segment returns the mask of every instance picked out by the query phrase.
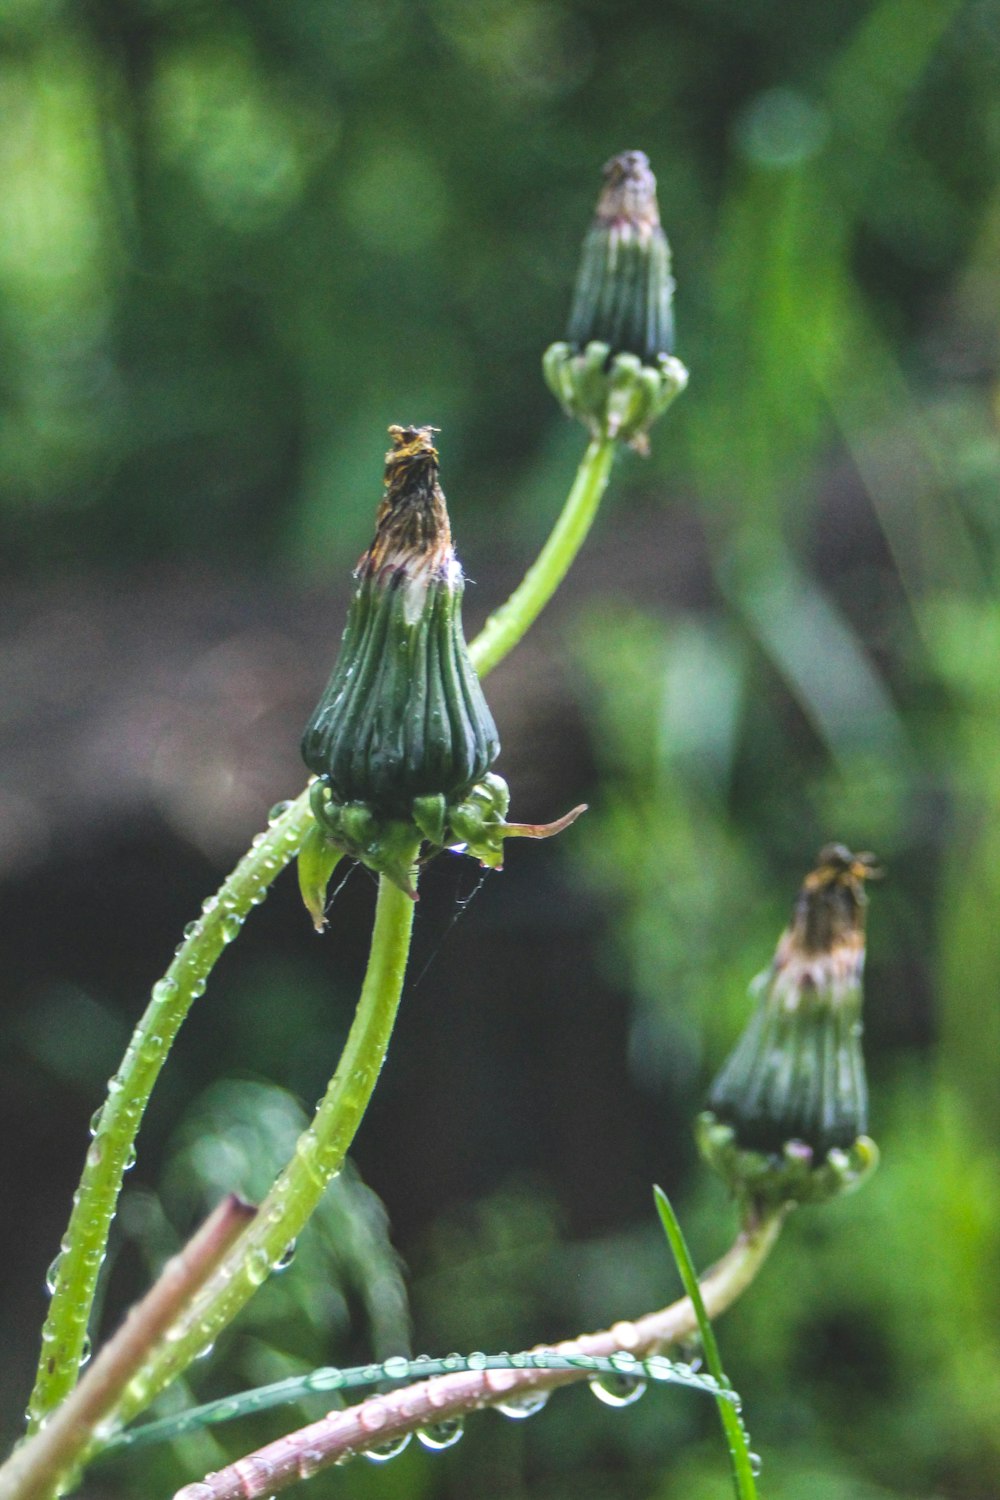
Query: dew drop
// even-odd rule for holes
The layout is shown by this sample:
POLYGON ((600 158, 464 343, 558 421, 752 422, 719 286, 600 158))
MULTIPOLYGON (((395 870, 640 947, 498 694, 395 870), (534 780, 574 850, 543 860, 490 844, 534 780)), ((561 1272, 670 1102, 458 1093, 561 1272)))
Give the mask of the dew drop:
POLYGON ((250 1250, 244 1266, 246 1278, 253 1286, 260 1286, 267 1278, 271 1269, 271 1258, 265 1248, 260 1245, 250 1250))
POLYGON ((358 1409, 358 1419, 359 1425, 369 1432, 378 1431, 388 1421, 389 1409, 384 1402, 375 1399, 367 1402, 358 1409))
POLYGON ((227 943, 233 941, 240 933, 243 923, 243 918, 235 913, 229 913, 222 918, 220 925, 223 938, 227 943))
POLYGON ((463 1437, 464 1427, 462 1417, 455 1417, 417 1428, 417 1441, 425 1448, 431 1450, 442 1450, 453 1446, 463 1437))
POLYGON ((259 832, 251 839, 251 848, 259 848, 266 838, 266 832, 259 832))
POLYGON ((275 804, 270 810, 268 814, 268 825, 271 826, 281 818, 293 805, 292 800, 283 800, 275 804))
POLYGON ((60 1251, 53 1260, 47 1270, 45 1281, 46 1288, 50 1296, 54 1294, 59 1281, 59 1270, 62 1257, 62 1252, 60 1251))
POLYGON ((202 930, 199 920, 192 920, 186 924, 183 930, 183 935, 186 940, 190 940, 200 935, 202 930))
POLYGON ((387 1379, 406 1379, 410 1373, 410 1362, 400 1356, 393 1356, 384 1361, 382 1368, 382 1372, 387 1379))
POLYGON ((135 1166, 137 1159, 137 1154, 135 1146, 133 1144, 129 1149, 125 1160, 122 1167, 123 1172, 127 1172, 135 1166))
POLYGON ((755 1478, 759 1476, 763 1467, 763 1462, 761 1457, 757 1452, 750 1451, 748 1454, 748 1460, 751 1471, 755 1478))
POLYGON ((405 1432, 397 1437, 379 1445, 363 1450, 363 1456, 371 1461, 380 1463, 389 1461, 403 1452, 408 1446, 413 1435, 409 1432, 405 1432))
POLYGON ((102 1103, 93 1113, 90 1119, 89 1126, 89 1133, 92 1138, 96 1136, 100 1127, 104 1107, 102 1103))
POLYGON ((322 1392, 340 1389, 344 1383, 343 1373, 337 1369, 330 1367, 314 1371, 308 1379, 308 1390, 316 1392, 322 1392))
POLYGON ((598 1375, 590 1380, 589 1385, 592 1392, 603 1404, 613 1407, 624 1407, 632 1404, 640 1398, 646 1390, 647 1382, 641 1378, 615 1372, 598 1375))
POLYGON ((293 1239, 285 1248, 273 1265, 273 1271, 279 1272, 284 1270, 291 1265, 295 1257, 297 1241, 293 1239))
POLYGON ((202 912, 207 915, 215 910, 219 903, 219 899, 217 893, 205 898, 202 904, 202 912))
POLYGON ((152 994, 154 1001, 162 1002, 170 999, 177 993, 178 987, 176 980, 168 976, 158 981, 153 987, 152 994))
POLYGON ((505 1416, 514 1420, 523 1420, 539 1413, 547 1404, 550 1393, 546 1391, 532 1391, 523 1395, 511 1398, 496 1405, 496 1409, 505 1416))
POLYGON ((476 1371, 485 1369, 487 1364, 487 1355, 479 1351, 475 1351, 469 1354, 466 1362, 469 1370, 476 1371))
POLYGON ((79 1362, 81 1368, 87 1364, 91 1358, 92 1346, 90 1337, 87 1334, 84 1338, 81 1348, 79 1362))

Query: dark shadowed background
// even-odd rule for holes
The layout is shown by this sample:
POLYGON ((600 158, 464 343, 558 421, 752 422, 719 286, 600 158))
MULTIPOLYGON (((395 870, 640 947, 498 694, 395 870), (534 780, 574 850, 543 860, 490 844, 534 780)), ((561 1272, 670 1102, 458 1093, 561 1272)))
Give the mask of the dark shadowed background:
MULTIPOLYGON (((678 344, 693 379, 644 460, 626 454, 581 563, 534 633, 488 683, 517 817, 544 821, 586 799, 590 814, 553 844, 515 846, 501 876, 442 857, 422 888, 411 981, 386 1071, 355 1148, 360 1181, 340 1185, 296 1255, 190 1381, 204 1398, 320 1364, 399 1353, 522 1347, 648 1310, 678 1290, 652 1211, 650 1183, 669 1189, 702 1263, 724 1250, 734 1223, 724 1190, 698 1164, 688 1128, 817 847, 832 837, 879 852, 889 877, 873 891, 866 1034, 881 1171, 858 1196, 796 1215, 761 1281, 719 1328, 773 1500, 995 1500, 999 1494, 1000 1061, 1000 11, 992 0, 844 0, 828 6, 766 0, 354 0, 4 0, 0 17, 0 916, 2 929, 0 1427, 13 1440, 32 1378, 45 1286, 102 1088, 185 923, 302 774, 296 741, 335 655, 354 561, 369 540, 389 422, 439 425, 444 484, 466 573, 469 634, 516 581, 557 513, 584 441, 541 384, 540 354, 563 330, 577 250, 608 155, 638 146, 650 154, 676 259, 678 344)), ((315 937, 286 873, 196 1004, 153 1100, 114 1234, 99 1335, 222 1190, 258 1192, 331 1072, 356 996, 372 913, 373 881, 358 869, 335 901, 329 935, 315 937)), ((713 1500, 727 1493, 726 1462, 712 1407, 696 1394, 657 1390, 617 1413, 577 1388, 525 1424, 482 1413, 454 1449, 320 1476, 311 1494, 391 1500, 713 1500)), ((158 1496, 281 1428, 275 1416, 92 1471, 88 1497, 158 1496)))

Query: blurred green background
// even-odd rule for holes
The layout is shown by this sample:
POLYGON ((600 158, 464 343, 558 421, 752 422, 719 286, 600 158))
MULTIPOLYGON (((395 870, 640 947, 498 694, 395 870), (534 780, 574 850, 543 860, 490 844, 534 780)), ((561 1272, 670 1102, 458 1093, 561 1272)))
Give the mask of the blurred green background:
MULTIPOLYGON (((607 156, 637 146, 650 153, 676 261, 679 341, 692 386, 654 436, 652 458, 623 457, 594 535, 566 590, 490 686, 517 816, 546 819, 585 799, 591 813, 553 845, 516 848, 500 877, 440 859, 422 893, 410 987, 388 1067, 355 1151, 360 1176, 338 1187, 289 1266, 190 1381, 204 1398, 320 1363, 547 1341, 658 1306, 678 1290, 651 1208, 652 1180, 672 1192, 699 1261, 722 1253, 734 1224, 724 1191, 697 1165, 688 1123, 747 1012, 746 984, 766 963, 802 873, 827 838, 877 850, 889 872, 872 897, 866 1040, 882 1169, 857 1197, 796 1215, 759 1283, 719 1328, 773 1500, 995 1500, 1000 1493, 1000 578, 1000 11, 995 0, 843 0, 827 6, 760 0, 213 0, 4 0, 0 8, 0 906, 4 953, 0 1427, 13 1440, 31 1381, 45 1286, 102 1086, 179 932, 279 799, 302 785, 296 739, 332 662, 354 561, 369 539, 389 421, 437 424, 472 629, 517 579, 560 507, 583 442, 541 385, 539 355, 563 330, 577 249, 607 156)), ((330 935, 316 941, 286 875, 195 1008, 155 1098, 116 1226, 100 1333, 224 1188, 255 1193, 324 1083, 350 1019, 371 918, 372 883, 357 871, 336 900, 330 935)), ((697 1394, 659 1391, 616 1413, 576 1389, 528 1423, 478 1415, 457 1447, 318 1477, 316 1497, 706 1500, 729 1493, 715 1413, 697 1394)), ((281 1428, 275 1416, 92 1471, 87 1496, 159 1495, 281 1428)))

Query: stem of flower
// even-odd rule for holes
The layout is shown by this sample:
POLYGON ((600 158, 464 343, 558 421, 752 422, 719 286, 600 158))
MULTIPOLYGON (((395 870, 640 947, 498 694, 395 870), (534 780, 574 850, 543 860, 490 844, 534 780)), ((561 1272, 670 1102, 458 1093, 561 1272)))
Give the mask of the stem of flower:
MULTIPOLYGON (((137 1025, 119 1070, 111 1081, 74 1200, 45 1326, 36 1381, 29 1403, 29 1433, 34 1431, 76 1385, 99 1273, 124 1174, 132 1158, 136 1136, 153 1087, 180 1026, 226 944, 236 935, 251 907, 262 900, 275 876, 295 857, 313 821, 305 791, 269 827, 205 906, 164 976, 153 989, 151 1001, 137 1025)), ((565 505, 541 553, 513 594, 489 619, 469 650, 480 677, 486 675, 518 643, 561 583, 587 535, 609 477, 616 446, 614 441, 593 439, 587 447, 565 505)), ((412 922, 412 902, 398 913, 412 922)), ((343 1147, 349 1146, 357 1121, 343 1147)))
POLYGON ((170 1329, 170 1336, 151 1349, 127 1389, 115 1415, 124 1421, 141 1409, 216 1338, 256 1291, 310 1218, 330 1180, 338 1173, 365 1111, 384 1061, 403 988, 415 903, 390 880, 381 877, 369 961, 357 1009, 339 1064, 310 1127, 299 1137, 294 1154, 263 1201, 255 1217, 193 1301, 186 1306, 170 1329))
POLYGON ((77 1386, 32 1441, 21 1446, 0 1469, 0 1500, 42 1500, 51 1493, 62 1493, 72 1471, 126 1387, 152 1343, 162 1336, 180 1311, 204 1283, 256 1209, 232 1196, 223 1200, 180 1253, 168 1261, 154 1285, 104 1347, 77 1386))
MULTIPOLYGON (((589 1377, 587 1368, 540 1368, 529 1365, 520 1369, 468 1370, 382 1393, 350 1408, 338 1411, 279 1439, 176 1493, 174 1500, 249 1500, 270 1495, 352 1455, 397 1440, 417 1429, 455 1420, 486 1405, 510 1404, 589 1377)), ((632 1322, 617 1323, 605 1331, 544 1347, 539 1352, 575 1358, 623 1353, 642 1359, 697 1334, 698 1320, 690 1298, 685 1297, 667 1307, 632 1322)), ((718 1317, 753 1281, 778 1237, 788 1209, 782 1207, 743 1230, 730 1250, 699 1282, 703 1301, 710 1318, 718 1317)))
POLYGON ((520 640, 559 587, 587 536, 609 479, 617 445, 616 440, 593 438, 588 446, 561 514, 542 550, 520 584, 506 601, 489 617, 480 633, 470 645, 470 657, 481 677, 500 662, 520 640))
POLYGON ((149 1004, 137 1026, 99 1114, 54 1275, 54 1288, 42 1335, 42 1347, 35 1385, 29 1403, 29 1432, 35 1431, 75 1385, 84 1351, 96 1285, 123 1177, 133 1158, 134 1143, 149 1097, 177 1032, 195 998, 204 991, 207 977, 226 945, 236 937, 250 909, 261 901, 275 875, 294 857, 312 821, 306 792, 270 824, 190 926, 165 976, 154 986, 149 1004))

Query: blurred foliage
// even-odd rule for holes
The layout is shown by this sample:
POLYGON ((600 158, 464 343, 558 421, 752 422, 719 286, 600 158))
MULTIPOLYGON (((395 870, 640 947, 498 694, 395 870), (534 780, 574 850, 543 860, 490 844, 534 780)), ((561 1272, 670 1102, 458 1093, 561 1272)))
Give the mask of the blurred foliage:
MULTIPOLYGON (((821 7, 770 0, 284 0, 5 0, 0 28, 0 570, 42 581, 89 569, 128 589, 154 564, 299 581, 340 579, 367 539, 386 424, 427 420, 444 428, 445 479, 463 556, 489 603, 495 562, 526 559, 560 504, 579 443, 542 390, 538 356, 563 330, 576 251, 606 156, 633 146, 650 153, 678 274, 678 350, 692 370, 691 389, 656 435, 651 460, 623 459, 593 548, 609 561, 595 594, 561 608, 567 680, 587 727, 591 815, 542 871, 477 903, 433 983, 461 996, 426 1033, 404 1016, 394 1061, 418 1074, 400 1117, 387 1076, 362 1149, 395 1217, 408 1185, 415 1351, 518 1346, 642 1311, 676 1292, 643 1183, 661 1176, 703 1261, 723 1249, 730 1210, 696 1163, 686 1124, 746 1013, 746 983, 767 961, 801 873, 828 837, 878 851, 890 877, 872 896, 867 1045, 882 1169, 858 1197, 796 1216, 759 1284, 721 1326, 723 1359, 742 1393, 772 1500, 989 1500, 1000 1468, 1000 1178, 1000 384, 1000 14, 993 0, 849 0, 821 7), (594 1010, 615 1005, 607 1053, 582 1055, 594 1010), (476 969, 492 923, 503 932, 492 974, 476 969)), ((262 1074, 314 1098, 349 1013, 349 980, 254 954, 252 934, 196 1038, 182 1038, 172 1088, 151 1112, 153 1188, 123 1210, 123 1243, 152 1264, 170 1250, 212 1188, 259 1162, 294 1129, 298 1105, 252 1080, 262 1074), (203 1093, 220 1057, 245 1081, 203 1093), (188 1111, 165 1144, 170 1111, 188 1111)), ((351 1495, 397 1500, 467 1495, 708 1500, 725 1492, 725 1460, 708 1403, 671 1391, 613 1413, 581 1390, 562 1394, 528 1424, 479 1416, 455 1451, 350 1468, 351 1495)), ((209 1393, 349 1353, 405 1327, 383 1216, 353 1182, 211 1369, 209 1393)), ((13 1030, 40 1091, 67 1082, 93 1099, 122 1029, 96 985, 55 954, 49 987, 13 1030)), ((142 1471, 159 1492, 223 1452, 208 1440, 142 1471)), ((145 969, 115 951, 106 989, 134 997, 145 969)), ((252 1425, 219 1441, 231 1453, 275 1426, 252 1425)), ((362 929, 367 910, 347 892, 336 916, 362 929)), ((346 1494, 344 1475, 314 1480, 316 1497, 346 1494)))

